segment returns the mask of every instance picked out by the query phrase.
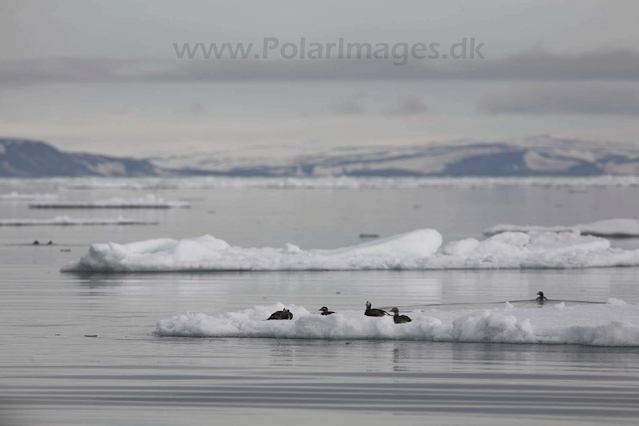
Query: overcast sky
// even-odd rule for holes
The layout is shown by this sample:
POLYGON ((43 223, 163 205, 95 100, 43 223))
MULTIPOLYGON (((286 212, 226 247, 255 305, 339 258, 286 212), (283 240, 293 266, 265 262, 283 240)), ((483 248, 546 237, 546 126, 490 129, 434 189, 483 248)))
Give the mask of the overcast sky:
POLYGON ((284 0, 267 2, 153 1, 0 1, 0 135, 43 139, 61 148, 140 156, 196 150, 236 155, 273 156, 348 145, 397 145, 457 139, 503 140, 538 134, 639 143, 639 1, 459 1, 455 2, 397 1, 374 5, 367 1, 326 1, 312 3, 284 0), (283 60, 274 48, 268 59, 254 59, 253 51, 262 54, 263 38, 275 38, 284 43, 334 43, 343 38, 346 43, 396 44, 439 43, 439 57, 435 59, 398 58, 378 59, 323 59, 283 60), (173 43, 253 43, 255 47, 248 59, 178 59, 173 43), (451 45, 473 38, 484 58, 460 59, 443 58, 451 45))

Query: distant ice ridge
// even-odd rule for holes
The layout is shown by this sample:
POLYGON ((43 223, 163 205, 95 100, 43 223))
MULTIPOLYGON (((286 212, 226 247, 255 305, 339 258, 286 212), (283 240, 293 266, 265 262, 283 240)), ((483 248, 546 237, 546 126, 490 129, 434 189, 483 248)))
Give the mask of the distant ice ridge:
POLYGON ((159 223, 157 222, 148 221, 126 218, 120 216, 116 218, 88 218, 84 219, 80 218, 74 218, 67 216, 57 216, 52 218, 46 219, 0 219, 0 226, 70 226, 105 225, 155 225, 159 223))
POLYGON ((583 236, 576 232, 568 233, 546 233, 530 234, 514 232, 501 233, 482 241, 472 238, 451 242, 442 247, 442 236, 438 231, 431 229, 421 229, 386 238, 339 249, 327 250, 303 250, 294 244, 286 244, 284 248, 250 248, 232 247, 227 242, 209 235, 179 240, 164 238, 124 244, 110 243, 93 244, 87 253, 78 260, 62 268, 64 272, 81 271, 124 272, 161 271, 217 271, 320 270, 415 270, 438 269, 506 269, 529 268, 575 268, 629 266, 639 265, 639 250, 625 250, 611 247, 608 240, 592 236, 583 236))
POLYGON ((35 193, 21 193, 15 191, 8 193, 0 194, 0 199, 5 200, 44 200, 57 199, 59 195, 55 194, 51 194, 47 193, 43 194, 35 193))
POLYGON ((612 298, 609 304, 567 306, 549 302, 542 308, 518 308, 508 307, 495 309, 443 311, 432 309, 422 311, 402 312, 412 317, 412 322, 399 325, 394 323, 392 317, 365 317, 362 309, 358 311, 339 311, 329 316, 322 316, 301 306, 277 304, 210 316, 201 313, 195 314, 187 313, 158 321, 155 333, 160 336, 319 339, 349 340, 358 339, 491 343, 542 344, 569 344, 593 346, 639 346, 639 306, 627 304, 612 298), (271 313, 287 307, 295 316, 292 321, 265 321, 271 313))
MULTIPOLYGON (((584 189, 602 187, 639 187, 639 176, 560 177, 493 177, 383 177, 320 176, 316 177, 190 177, 114 178, 87 177, 47 179, 47 182, 58 188, 79 189, 120 189, 143 190, 176 189, 213 189, 217 188, 228 189, 256 188, 271 189, 341 189, 348 190, 365 189, 449 187, 472 188, 513 187, 529 186, 553 188, 573 188, 584 189)), ((6 181, 14 187, 22 188, 23 186, 42 182, 34 179, 15 179, 6 181)))
POLYGON ((592 235, 597 236, 622 238, 627 237, 639 237, 639 220, 633 219, 609 219, 586 224, 579 224, 571 226, 525 226, 502 224, 484 230, 484 235, 494 235, 499 233, 508 232, 578 232, 584 235, 592 235))
POLYGON ((139 198, 114 198, 106 200, 92 201, 64 201, 38 202, 29 204, 29 208, 52 209, 69 209, 110 208, 148 208, 159 209, 179 207, 180 208, 187 208, 191 206, 188 202, 174 201, 167 201, 152 194, 147 195, 139 198))

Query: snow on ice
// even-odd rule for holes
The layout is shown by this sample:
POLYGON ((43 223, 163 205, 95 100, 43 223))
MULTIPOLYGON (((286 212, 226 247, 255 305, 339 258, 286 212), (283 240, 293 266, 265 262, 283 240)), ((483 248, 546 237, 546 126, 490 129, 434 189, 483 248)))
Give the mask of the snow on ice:
POLYGON ((0 219, 0 226, 76 226, 99 225, 155 225, 159 223, 157 222, 126 218, 120 216, 116 218, 74 218, 67 216, 56 216, 56 217, 45 219, 21 219, 17 218, 7 219, 0 219))
POLYGON ((172 208, 176 207, 181 208, 187 208, 191 206, 188 202, 174 201, 167 201, 152 194, 147 195, 139 198, 114 198, 106 200, 92 201, 64 201, 36 202, 28 204, 30 208, 47 209, 70 209, 115 208, 172 208))
POLYGON ((555 233, 538 233, 504 232, 481 241, 471 238, 448 243, 442 247, 442 236, 437 230, 421 229, 390 237, 348 247, 330 250, 305 250, 289 243, 283 248, 244 248, 232 246, 225 241, 209 235, 179 240, 162 238, 125 244, 109 243, 93 244, 80 259, 62 268, 65 272, 75 272, 210 271, 327 270, 391 270, 561 268, 615 267, 639 265, 639 250, 626 250, 612 247, 607 239, 581 235, 577 232, 555 233))
POLYGON ((339 311, 327 317, 312 313, 304 307, 279 303, 269 306, 256 306, 250 309, 213 315, 187 313, 159 320, 155 333, 160 336, 319 339, 347 340, 360 339, 495 343, 540 344, 567 344, 597 346, 639 346, 639 306, 613 302, 605 304, 565 306, 548 303, 543 308, 515 308, 511 305, 503 308, 449 311, 433 309, 406 312, 413 320, 407 324, 394 324, 391 316, 381 318, 364 316, 363 309, 339 311), (264 321, 270 314, 286 307, 295 315, 292 321, 264 321))
POLYGON ((504 232, 522 232, 526 233, 537 232, 578 232, 583 235, 590 235, 608 237, 626 238, 631 237, 639 237, 639 220, 633 219, 608 219, 586 224, 579 224, 571 226, 533 226, 531 225, 525 226, 502 224, 484 230, 484 235, 493 235, 504 232))

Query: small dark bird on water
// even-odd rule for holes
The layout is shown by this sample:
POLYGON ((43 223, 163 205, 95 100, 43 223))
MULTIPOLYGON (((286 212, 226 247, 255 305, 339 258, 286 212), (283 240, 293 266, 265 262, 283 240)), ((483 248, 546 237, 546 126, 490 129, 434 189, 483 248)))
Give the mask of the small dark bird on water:
POLYGON ((540 290, 537 294, 538 297, 535 300, 544 302, 542 301, 549 300, 543 295, 545 294, 541 291, 540 290))
POLYGON ((318 310, 321 311, 321 315, 326 316, 330 315, 336 312, 333 311, 329 311, 327 307, 323 307, 318 310))
POLYGON ((293 318, 293 314, 287 309, 285 307, 282 311, 278 311, 272 314, 267 320, 292 320, 293 318))
POLYGON ((365 316, 381 317, 389 314, 385 311, 381 309, 372 309, 371 307, 371 303, 367 301, 366 304, 365 316))
POLYGON ((397 307, 393 307, 390 311, 395 313, 394 314, 393 319, 395 324, 400 324, 407 323, 412 321, 412 319, 406 315, 399 315, 399 311, 397 307))
POLYGON ((40 245, 39 241, 37 240, 36 240, 31 244, 34 245, 40 245))

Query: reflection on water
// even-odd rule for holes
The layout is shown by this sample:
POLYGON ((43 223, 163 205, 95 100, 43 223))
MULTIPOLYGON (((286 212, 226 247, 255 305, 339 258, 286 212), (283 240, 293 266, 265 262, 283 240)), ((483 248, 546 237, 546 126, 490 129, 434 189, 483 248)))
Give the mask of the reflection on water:
MULTIPOLYGON (((363 309, 368 299, 377 307, 397 306, 402 310, 436 304, 442 309, 495 307, 507 300, 518 306, 536 306, 533 295, 540 290, 554 301, 604 302, 609 296, 639 304, 639 268, 573 270, 284 272, 250 273, 74 275, 58 273, 60 266, 80 256, 92 242, 113 240, 123 242, 160 236, 181 237, 210 233, 242 246, 301 244, 304 248, 341 246, 358 242, 358 234, 364 230, 385 235, 425 226, 441 229, 447 239, 474 236, 496 222, 518 222, 544 225, 580 223, 615 216, 633 216, 636 189, 572 195, 560 190, 526 189, 465 190, 461 189, 390 191, 278 191, 258 190, 164 191, 157 194, 167 199, 187 198, 200 199, 190 211, 130 212, 136 218, 161 221, 159 227, 100 227, 64 229, 0 229, 0 361, 0 424, 148 424, 161 425, 188 424, 317 424, 318 419, 330 423, 405 424, 457 424, 511 424, 514 416, 523 424, 635 423, 639 413, 639 352, 632 348, 377 341, 322 341, 262 339, 201 339, 159 338, 152 334, 158 319, 190 311, 214 314, 278 302, 299 304, 313 310, 325 305, 333 309, 363 309), (56 241, 60 246, 34 247, 26 244, 35 239, 56 241), (595 218, 591 203, 601 207, 595 218), (563 207, 549 209, 559 199, 563 207)), ((70 198, 131 196, 124 191, 69 191, 70 198)), ((0 202, 2 217, 39 215, 14 202, 9 208, 0 202)), ((639 248, 639 242, 623 241, 627 248, 639 248)))
POLYGON ((393 371, 399 372, 404 371, 408 371, 408 366, 410 361, 410 357, 405 345, 399 343, 393 350, 393 371))
POLYGON ((295 360, 294 348, 287 344, 282 344, 281 342, 277 342, 277 344, 272 347, 269 353, 269 357, 270 365, 276 367, 282 367, 284 368, 293 366, 294 358, 295 360))
POLYGON ((441 303, 440 309, 498 306, 492 302, 507 300, 529 300, 512 303, 535 307, 534 295, 540 288, 555 299, 603 301, 611 296, 637 303, 636 268, 562 271, 417 271, 222 273, 215 274, 61 275, 55 271, 65 253, 50 251, 36 268, 29 265, 28 246, 19 250, 0 247, 0 257, 6 276, 0 280, 0 297, 4 302, 0 331, 5 342, 0 348, 0 402, 22 420, 24 424, 72 424, 107 423, 114 415, 105 406, 139 419, 141 411, 156 424, 175 424, 182 416, 179 409, 197 409, 193 424, 205 424, 221 415, 230 425, 241 412, 249 420, 254 410, 273 410, 273 416, 256 417, 263 425, 276 424, 282 415, 297 419, 297 410, 319 410, 323 414, 341 412, 354 421, 370 421, 371 412, 401 414, 403 420, 426 413, 431 416, 455 415, 460 422, 497 422, 505 415, 523 416, 528 424, 548 419, 555 421, 599 422, 613 418, 630 424, 639 414, 639 354, 635 349, 564 346, 472 344, 378 341, 317 341, 262 339, 198 339, 158 338, 152 334, 157 319, 188 311, 212 314, 281 301, 314 308, 326 305, 336 310, 362 308, 367 299, 378 305, 418 306, 441 303))
MULTIPOLYGON (((523 416, 525 423, 541 420, 576 420, 596 423, 613 419, 630 424, 637 415, 639 360, 636 353, 629 350, 568 347, 528 347, 513 345, 494 345, 409 342, 316 342, 255 339, 248 342, 237 342, 233 339, 207 340, 164 339, 162 351, 134 359, 130 353, 125 358, 109 357, 107 365, 92 363, 38 366, 19 364, 0 368, 4 385, 0 392, 4 404, 17 412, 36 408, 46 416, 51 410, 110 407, 135 416, 136 409, 187 408, 215 419, 226 408, 235 407, 239 413, 257 409, 265 410, 261 425, 279 424, 278 410, 329 410, 364 416, 369 412, 398 413, 405 415, 442 414, 491 416, 508 415, 523 416)), ((171 424, 179 417, 177 412, 153 416, 154 424, 171 424)))

